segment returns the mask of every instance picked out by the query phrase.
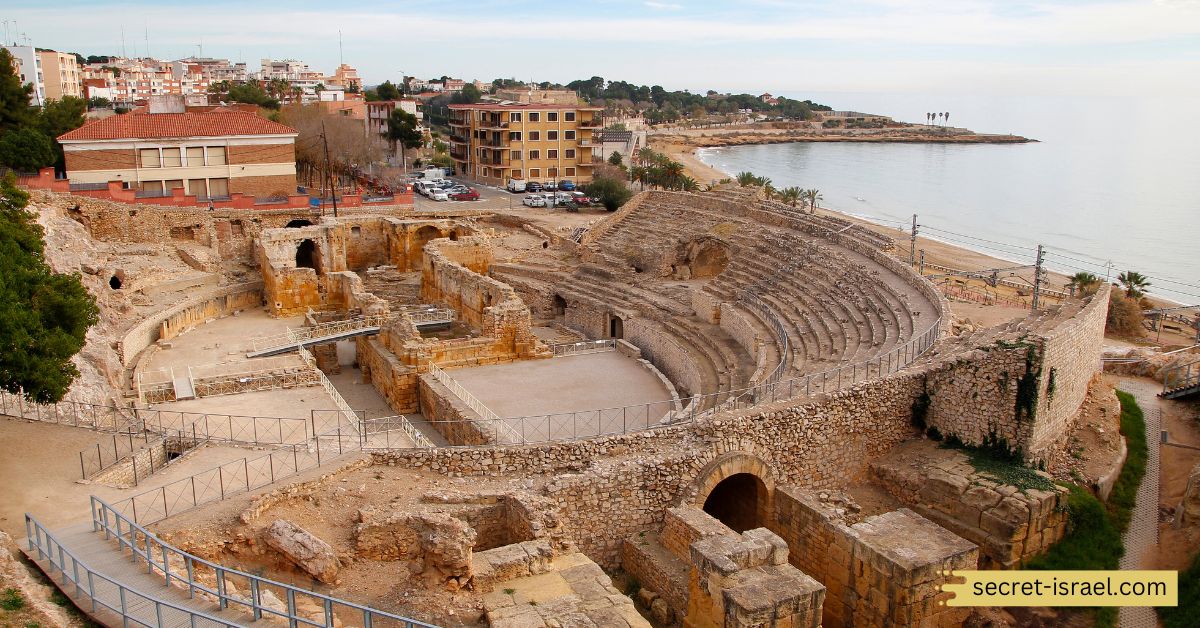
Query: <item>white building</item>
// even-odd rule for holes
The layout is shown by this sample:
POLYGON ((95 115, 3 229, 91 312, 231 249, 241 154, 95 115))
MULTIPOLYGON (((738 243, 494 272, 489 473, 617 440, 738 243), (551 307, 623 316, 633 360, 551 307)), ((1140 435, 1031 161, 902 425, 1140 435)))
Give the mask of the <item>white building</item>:
POLYGON ((36 106, 42 106, 46 100, 45 81, 40 56, 33 46, 26 46, 7 45, 3 47, 11 53, 15 60, 17 74, 22 84, 32 84, 34 89, 30 96, 30 104, 36 106))

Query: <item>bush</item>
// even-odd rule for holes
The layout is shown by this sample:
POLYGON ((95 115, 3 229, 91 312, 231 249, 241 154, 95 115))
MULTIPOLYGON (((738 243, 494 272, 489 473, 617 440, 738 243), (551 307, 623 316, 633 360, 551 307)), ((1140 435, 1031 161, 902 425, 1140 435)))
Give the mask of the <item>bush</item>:
POLYGON ((1116 391, 1122 407, 1120 423, 1120 431, 1125 436, 1128 453, 1123 467, 1108 498, 1108 509, 1118 530, 1123 531, 1128 527, 1136 500, 1136 496, 1145 472, 1148 453, 1145 422, 1142 411, 1131 394, 1120 391, 1116 391))
POLYGON ((25 607, 26 603, 20 592, 14 588, 6 588, 0 595, 0 608, 7 611, 18 611, 25 607))
POLYGON ((1160 607, 1156 609, 1165 628, 1188 628, 1196 624, 1196 618, 1200 616, 1200 552, 1193 559, 1191 565, 1179 574, 1178 587, 1178 605, 1174 607, 1160 607))
POLYGON ((1110 300, 1106 323, 1106 332, 1120 335, 1138 337, 1142 335, 1144 317, 1137 301, 1128 297, 1122 291, 1114 289, 1110 293, 1110 300))
POLYGON ((590 183, 584 186, 584 190, 587 195, 599 197, 606 210, 615 211, 632 197, 632 193, 623 182, 615 179, 600 177, 595 179, 590 183))
POLYGON ((1124 550, 1119 531, 1101 502, 1085 488, 1068 484, 1069 493, 1068 500, 1069 517, 1067 534, 1047 552, 1029 561, 1025 568, 1037 570, 1116 570, 1124 550))
POLYGON ((16 170, 32 172, 53 164, 56 159, 51 139, 39 130, 31 128, 19 128, 4 133, 0 138, 0 165, 4 165, 16 170))

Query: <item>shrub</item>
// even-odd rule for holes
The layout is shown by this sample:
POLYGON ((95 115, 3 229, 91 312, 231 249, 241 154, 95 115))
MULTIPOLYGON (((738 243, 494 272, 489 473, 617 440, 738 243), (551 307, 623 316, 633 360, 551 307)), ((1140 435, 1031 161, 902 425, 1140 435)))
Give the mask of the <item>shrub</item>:
POLYGON ((26 606, 26 602, 20 592, 15 588, 6 588, 0 595, 0 608, 7 611, 16 611, 20 610, 26 606))
POLYGON ((1128 527, 1136 500, 1136 496, 1145 472, 1148 453, 1145 422, 1142 411, 1131 394, 1121 391, 1116 391, 1122 407, 1120 423, 1120 431, 1125 436, 1128 453, 1123 467, 1108 498, 1108 508, 1117 529, 1123 531, 1128 527))
POLYGON ((1178 605, 1174 607, 1158 607, 1157 611, 1165 628, 1188 628, 1196 624, 1196 618, 1200 616, 1200 553, 1194 556, 1190 566, 1179 574, 1178 587, 1178 605))
POLYGON ((600 177, 595 179, 590 183, 584 186, 584 192, 590 196, 599 197, 606 210, 615 211, 632 197, 632 193, 623 182, 615 179, 600 177))
POLYGON ((1039 570, 1115 570, 1124 551, 1119 531, 1101 502, 1085 488, 1068 484, 1069 493, 1068 500, 1069 517, 1067 534, 1047 552, 1029 561, 1025 568, 1039 570))

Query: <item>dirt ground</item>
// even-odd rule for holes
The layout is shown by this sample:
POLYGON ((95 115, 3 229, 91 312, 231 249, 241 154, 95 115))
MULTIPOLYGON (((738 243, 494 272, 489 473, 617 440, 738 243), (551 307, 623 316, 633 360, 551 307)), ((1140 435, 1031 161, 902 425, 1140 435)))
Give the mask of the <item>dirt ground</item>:
MULTIPOLYGON (((1143 568, 1150 569, 1185 569, 1200 549, 1200 526, 1174 528, 1173 513, 1160 526, 1158 551, 1148 556, 1143 568)), ((1181 503, 1186 488, 1188 476, 1193 468, 1200 463, 1200 450, 1166 445, 1160 448, 1160 510, 1165 515, 1181 503)), ((1168 432, 1168 442, 1192 447, 1200 448, 1200 401, 1158 400, 1161 416, 1162 428, 1168 432)), ((1154 381, 1156 387, 1161 385, 1154 381)))

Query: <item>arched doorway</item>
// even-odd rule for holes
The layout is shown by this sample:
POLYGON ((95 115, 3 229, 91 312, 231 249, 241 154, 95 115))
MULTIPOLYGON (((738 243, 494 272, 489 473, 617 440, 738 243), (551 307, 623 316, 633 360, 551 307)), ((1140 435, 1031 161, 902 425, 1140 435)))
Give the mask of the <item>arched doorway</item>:
POLYGON ((312 225, 311 221, 303 219, 295 219, 288 222, 285 226, 285 228, 298 228, 312 225))
POLYGON ((555 294, 553 297, 553 316, 557 318, 558 317, 565 316, 565 312, 567 307, 567 302, 562 296, 555 294))
POLYGON ((737 473, 726 478, 717 484, 705 499, 703 510, 736 532, 740 533, 748 530, 766 526, 766 520, 768 497, 768 488, 761 479, 751 473, 737 473))
POLYGON ((308 268, 317 269, 316 262, 316 246, 312 239, 305 239, 298 245, 296 253, 296 268, 308 268))
POLYGON ((441 237, 441 231, 436 227, 429 224, 418 229, 413 235, 409 249, 409 260, 410 268, 416 269, 421 267, 424 246, 431 240, 441 237))
POLYGON ((610 314, 609 326, 610 338, 617 339, 623 339, 623 320, 618 316, 614 314, 610 314))

